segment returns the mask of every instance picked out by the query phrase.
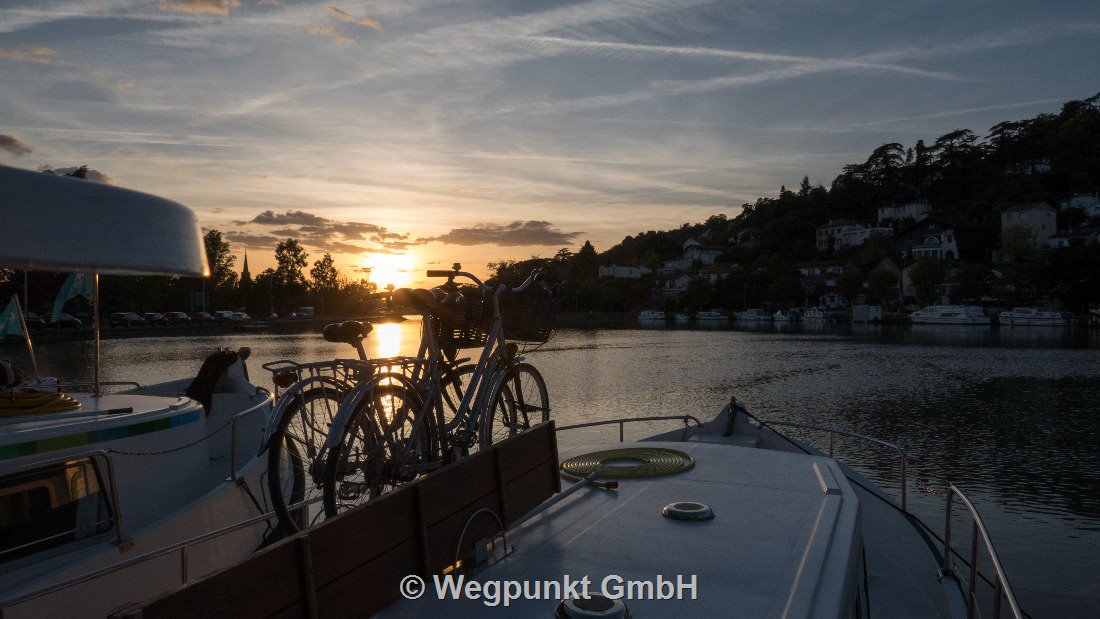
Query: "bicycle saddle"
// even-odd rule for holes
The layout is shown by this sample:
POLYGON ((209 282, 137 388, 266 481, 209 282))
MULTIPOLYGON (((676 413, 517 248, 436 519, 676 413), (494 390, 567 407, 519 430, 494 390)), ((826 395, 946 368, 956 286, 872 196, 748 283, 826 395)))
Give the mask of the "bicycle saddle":
POLYGON ((333 323, 326 326, 323 331, 323 336, 326 341, 338 343, 346 343, 354 345, 363 339, 374 329, 370 323, 364 323, 357 321, 346 321, 342 323, 333 323))

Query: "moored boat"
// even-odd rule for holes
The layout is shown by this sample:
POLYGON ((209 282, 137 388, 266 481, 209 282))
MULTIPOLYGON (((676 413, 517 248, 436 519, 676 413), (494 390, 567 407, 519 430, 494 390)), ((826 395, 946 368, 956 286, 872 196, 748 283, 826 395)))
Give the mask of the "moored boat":
POLYGON ((910 319, 913 324, 976 325, 991 325, 991 319, 985 315, 981 307, 977 306, 949 305, 936 305, 923 308, 910 314, 910 319))
POLYGON ((695 320, 702 322, 728 322, 730 318, 728 310, 720 309, 699 311, 695 313, 695 320))
POLYGON ((762 309, 747 309, 735 313, 735 317, 738 322, 767 322, 772 320, 773 318, 772 314, 762 309))
MULTIPOLYGON (((186 580, 235 563, 263 544, 267 531, 261 479, 265 462, 258 457, 271 408, 271 395, 247 381, 247 350, 218 352, 207 359, 194 377, 145 386, 134 383, 104 383, 99 380, 97 285, 93 289, 95 332, 95 380, 87 386, 42 378, 7 387, 0 400, 0 568, 0 613, 3 617, 104 616, 117 607, 165 591, 186 580), (243 522, 248 523, 208 544, 196 542, 213 531, 243 522)), ((193 212, 174 202, 94 182, 0 167, 0 218, 13 237, 0 248, 0 265, 37 270, 200 276, 207 270, 201 236, 193 212)))
POLYGON ((1017 307, 999 314, 999 324, 1007 326, 1071 326, 1077 323, 1076 317, 1072 313, 1033 307, 1017 307))
MULTIPOLYGON (((840 461, 776 430, 782 423, 759 421, 734 400, 707 424, 684 414, 655 418, 682 421, 685 427, 635 442, 589 443, 559 449, 552 424, 540 425, 261 552, 233 568, 135 608, 129 612, 182 615, 196 612, 333 615, 425 616, 434 614, 580 617, 703 616, 870 617, 872 612, 919 617, 964 617, 986 612, 985 602, 1016 617, 1023 617, 989 536, 969 501, 953 484, 946 488, 946 514, 951 523, 952 505, 966 507, 952 519, 968 532, 967 509, 977 538, 971 556, 993 565, 990 588, 971 575, 969 588, 961 584, 970 572, 950 535, 934 544, 931 530, 906 508, 905 452, 890 443, 839 430, 802 426, 870 441, 899 455, 902 494, 899 502, 840 461), (242 577, 248 574, 271 574, 278 582, 242 577)), ((627 418, 560 427, 559 431, 652 420, 627 418)))

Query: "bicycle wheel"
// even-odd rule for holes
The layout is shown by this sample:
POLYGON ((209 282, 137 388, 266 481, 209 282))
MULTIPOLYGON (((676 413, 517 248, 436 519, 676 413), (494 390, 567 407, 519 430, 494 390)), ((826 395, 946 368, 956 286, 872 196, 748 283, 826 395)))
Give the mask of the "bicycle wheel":
POLYGON ((482 449, 549 419, 549 398, 545 382, 538 370, 529 364, 521 363, 509 367, 498 377, 489 400, 492 404, 482 413, 479 436, 479 444, 482 449))
POLYGON ((444 407, 444 412, 448 421, 453 420, 458 413, 459 407, 472 379, 476 366, 468 363, 454 368, 444 364, 441 374, 441 380, 442 384, 441 397, 444 407))
POLYGON ((293 533, 324 519, 323 508, 317 502, 291 513, 288 506, 321 496, 320 480, 314 475, 314 465, 317 461, 339 405, 342 392, 335 388, 317 386, 295 395, 283 414, 268 443, 267 482, 271 503, 284 532, 293 533))
POLYGON ((408 379, 399 375, 382 375, 373 379, 376 383, 366 391, 341 432, 341 441, 328 452, 323 483, 323 500, 326 517, 332 517, 378 496, 402 483, 408 482, 440 460, 437 447, 435 424, 431 407, 425 408, 419 393, 408 379))

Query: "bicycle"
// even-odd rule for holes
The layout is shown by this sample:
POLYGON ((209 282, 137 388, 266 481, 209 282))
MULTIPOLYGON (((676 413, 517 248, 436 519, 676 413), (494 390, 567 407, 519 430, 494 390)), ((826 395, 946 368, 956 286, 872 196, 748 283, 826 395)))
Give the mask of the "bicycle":
POLYGON ((547 341, 553 332, 556 295, 540 282, 537 271, 515 289, 502 284, 494 290, 456 264, 452 270, 428 270, 428 277, 448 277, 447 283, 433 290, 399 289, 392 292, 391 302, 412 307, 422 314, 421 342, 417 357, 426 384, 419 386, 405 373, 381 373, 355 387, 357 394, 344 400, 325 445, 328 459, 323 487, 325 510, 328 518, 427 472, 549 418, 549 395, 542 374, 517 354, 518 346, 505 338, 506 333, 531 341, 547 341), (477 364, 463 367, 462 375, 470 375, 457 408, 449 419, 445 413, 441 367, 459 348, 483 348, 477 364), (501 314, 501 299, 530 290, 531 303, 516 303, 516 296, 503 305, 512 318, 519 319, 521 310, 538 309, 538 316, 528 316, 532 324, 507 326, 501 314), (459 287, 454 281, 458 275, 473 281, 475 286, 459 287))
MULTIPOLYGON (((372 330, 370 323, 348 322, 327 325, 322 335, 326 341, 349 344, 356 349, 359 359, 338 359, 308 363, 280 360, 263 364, 263 368, 271 372, 277 398, 269 434, 264 443, 268 451, 267 474, 268 494, 283 530, 292 534, 324 519, 325 511, 321 506, 325 443, 341 403, 361 382, 381 372, 392 373, 398 368, 407 368, 417 363, 409 358, 368 359, 361 342, 372 330), (289 507, 303 502, 307 504, 291 513, 289 507)), ((470 371, 461 366, 465 359, 444 366, 443 372, 447 405, 454 411, 463 393, 462 376, 470 371)))

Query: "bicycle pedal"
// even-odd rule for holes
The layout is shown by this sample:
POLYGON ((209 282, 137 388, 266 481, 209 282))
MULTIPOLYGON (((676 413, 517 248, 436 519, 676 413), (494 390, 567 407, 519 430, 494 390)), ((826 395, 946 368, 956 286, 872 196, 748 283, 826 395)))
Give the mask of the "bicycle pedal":
POLYGON ((472 431, 464 429, 459 429, 453 434, 450 441, 452 445, 468 449, 474 445, 477 439, 476 433, 472 431))

